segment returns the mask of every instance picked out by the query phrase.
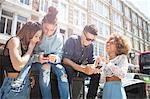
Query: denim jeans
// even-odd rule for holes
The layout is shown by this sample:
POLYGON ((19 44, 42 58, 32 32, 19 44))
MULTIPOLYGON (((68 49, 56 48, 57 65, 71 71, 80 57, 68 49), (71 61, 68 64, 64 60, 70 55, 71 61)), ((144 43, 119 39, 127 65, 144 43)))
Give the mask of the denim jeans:
MULTIPOLYGON (((69 83, 71 87, 72 85, 73 78, 79 77, 83 78, 90 77, 91 78, 90 81, 88 92, 86 98, 87 99, 95 99, 95 98, 97 95, 98 85, 99 87, 100 74, 87 75, 83 73, 79 72, 78 72, 71 67, 67 66, 65 66, 66 71, 69 79, 69 83)), ((77 94, 75 94, 79 96, 80 92, 80 89, 79 91, 80 88, 77 90, 77 94)), ((71 94, 74 89, 69 89, 71 90, 71 94)), ((73 94, 70 96, 75 97, 77 96, 73 96, 73 94)))
POLYGON ((3 82, 3 85, 1 86, 0 93, 0 99, 30 99, 30 90, 31 90, 29 78, 27 76, 26 81, 27 81, 21 92, 15 92, 11 90, 11 83, 13 79, 14 78, 8 78, 6 77, 3 82))
POLYGON ((49 68, 48 69, 44 69, 42 64, 38 64, 40 65, 40 75, 39 80, 40 88, 42 95, 42 99, 52 99, 51 91, 50 78, 50 73, 52 69, 52 72, 56 75, 58 83, 59 92, 60 96, 61 99, 70 99, 69 88, 69 86, 67 76, 65 69, 62 65, 58 64, 49 64, 49 68))

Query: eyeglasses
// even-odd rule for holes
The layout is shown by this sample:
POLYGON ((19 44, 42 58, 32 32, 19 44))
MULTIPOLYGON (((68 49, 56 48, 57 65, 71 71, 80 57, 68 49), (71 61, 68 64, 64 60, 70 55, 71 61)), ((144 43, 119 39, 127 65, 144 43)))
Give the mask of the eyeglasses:
POLYGON ((94 39, 88 38, 88 37, 85 32, 84 34, 87 41, 91 41, 92 42, 96 40, 94 39))

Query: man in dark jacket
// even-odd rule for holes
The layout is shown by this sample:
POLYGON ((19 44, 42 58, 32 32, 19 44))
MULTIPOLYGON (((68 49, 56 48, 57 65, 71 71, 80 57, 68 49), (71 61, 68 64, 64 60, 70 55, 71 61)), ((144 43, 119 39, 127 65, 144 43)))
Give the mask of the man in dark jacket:
MULTIPOLYGON (((87 99, 95 99, 97 92, 98 87, 99 83, 100 75, 99 73, 98 75, 99 71, 100 70, 92 65, 94 63, 93 46, 93 41, 95 41, 97 34, 97 30, 95 26, 96 25, 86 25, 84 28, 84 29, 81 36, 75 35, 70 36, 68 40, 66 42, 63 49, 63 64, 67 72, 69 80, 70 86, 72 83, 72 79, 76 77, 79 77, 84 78, 88 76, 91 77, 90 82, 89 89, 87 95, 87 99)), ((78 98, 79 93, 80 95, 80 90, 77 90, 77 96, 73 96, 73 98, 78 98)), ((71 91, 72 94, 72 89, 71 91)), ((69 88, 71 89, 73 88, 69 88)))

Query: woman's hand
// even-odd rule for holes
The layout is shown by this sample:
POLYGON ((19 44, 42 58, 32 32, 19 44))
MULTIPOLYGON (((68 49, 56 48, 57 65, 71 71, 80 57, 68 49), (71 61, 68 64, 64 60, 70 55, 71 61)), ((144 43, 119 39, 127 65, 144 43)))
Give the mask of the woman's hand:
POLYGON ((44 53, 40 53, 39 57, 39 61, 41 64, 46 63, 50 62, 49 61, 49 57, 44 57, 44 53))
POLYGON ((51 63, 55 63, 57 55, 53 54, 49 54, 51 55, 48 55, 49 60, 51 63))
POLYGON ((110 61, 108 60, 103 56, 102 57, 101 55, 97 57, 94 64, 95 64, 96 68, 98 65, 99 64, 102 62, 106 63, 106 64, 110 61))
POLYGON ((85 67, 83 72, 88 75, 97 74, 101 73, 101 69, 97 68, 96 68, 94 64, 89 64, 86 66, 83 65, 83 67, 85 67))

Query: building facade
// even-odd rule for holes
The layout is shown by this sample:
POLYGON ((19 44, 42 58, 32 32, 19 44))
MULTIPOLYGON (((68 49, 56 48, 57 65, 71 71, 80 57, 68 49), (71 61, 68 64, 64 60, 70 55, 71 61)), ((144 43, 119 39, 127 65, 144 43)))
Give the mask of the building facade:
POLYGON ((150 19, 144 16, 144 14, 140 12, 137 8, 135 8, 133 4, 125 0, 1 0, 0 3, 0 44, 5 44, 6 40, 12 36, 15 36, 19 28, 26 22, 30 20, 36 21, 40 22, 43 17, 45 14, 49 6, 53 6, 57 7, 59 11, 58 18, 58 30, 62 33, 64 37, 64 42, 70 35, 75 34, 81 34, 83 27, 87 24, 95 24, 98 28, 98 36, 95 45, 94 49, 95 55, 100 55, 98 54, 106 55, 105 50, 105 41, 110 34, 114 32, 118 32, 123 34, 129 37, 131 42, 132 42, 132 51, 135 52, 142 52, 150 50, 150 19))

